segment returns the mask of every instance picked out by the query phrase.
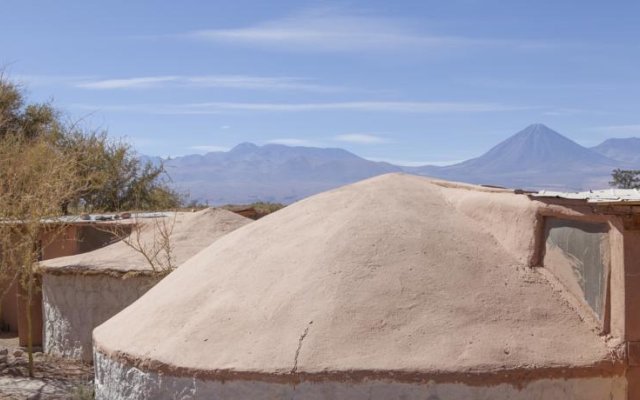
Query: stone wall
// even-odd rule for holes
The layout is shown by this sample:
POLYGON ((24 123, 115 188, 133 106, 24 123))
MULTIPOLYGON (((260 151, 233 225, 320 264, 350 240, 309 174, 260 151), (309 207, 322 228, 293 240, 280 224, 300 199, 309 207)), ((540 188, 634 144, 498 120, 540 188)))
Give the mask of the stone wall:
POLYGON ((67 274, 58 275, 44 274, 43 279, 44 333, 44 350, 48 353, 74 358, 78 358, 88 362, 92 361, 92 330, 135 301, 154 285, 157 279, 144 276, 124 277, 112 276, 103 274, 93 275, 67 274))

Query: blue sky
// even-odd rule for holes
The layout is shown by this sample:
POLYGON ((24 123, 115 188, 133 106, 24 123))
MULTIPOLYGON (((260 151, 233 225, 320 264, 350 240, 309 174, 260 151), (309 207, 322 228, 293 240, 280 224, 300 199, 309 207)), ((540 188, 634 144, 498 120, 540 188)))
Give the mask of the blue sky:
POLYGON ((594 145, 608 137, 640 136, 640 2, 494 0, 305 2, 301 1, 107 1, 0 1, 0 63, 10 77, 24 83, 31 100, 51 100, 74 120, 80 119, 88 127, 107 129, 113 137, 124 137, 143 153, 153 155, 178 155, 226 149, 243 142, 342 147, 367 158, 410 164, 454 162, 475 156, 529 124, 540 121, 584 145, 594 145))

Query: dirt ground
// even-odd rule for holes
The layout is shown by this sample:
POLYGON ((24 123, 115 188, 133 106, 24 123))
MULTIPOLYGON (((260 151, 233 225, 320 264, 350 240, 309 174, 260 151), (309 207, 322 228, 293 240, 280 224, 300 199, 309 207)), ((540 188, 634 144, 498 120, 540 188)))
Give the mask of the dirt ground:
POLYGON ((18 346, 18 339, 14 335, 4 333, 0 335, 0 399, 22 400, 27 399, 72 399, 81 400, 93 398, 93 367, 83 363, 51 356, 38 351, 34 353, 35 374, 34 378, 29 378, 28 371, 28 357, 25 349, 18 346))

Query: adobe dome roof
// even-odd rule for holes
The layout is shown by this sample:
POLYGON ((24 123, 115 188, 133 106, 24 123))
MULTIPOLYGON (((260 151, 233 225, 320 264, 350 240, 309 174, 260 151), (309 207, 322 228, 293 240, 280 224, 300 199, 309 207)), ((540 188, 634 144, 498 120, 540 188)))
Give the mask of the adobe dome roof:
MULTIPOLYGON (((159 246, 159 230, 165 224, 170 233, 171 253, 175 266, 180 265, 224 235, 247 224, 253 220, 223 209, 208 208, 197 212, 172 212, 165 215, 139 219, 140 227, 137 235, 133 234, 129 242, 134 243, 138 240, 145 248, 152 249, 155 243, 159 246)), ((49 273, 77 273, 81 274, 111 272, 119 273, 132 272, 151 272, 151 267, 142 254, 121 240, 112 244, 90 252, 76 255, 51 259, 40 263, 41 267, 49 273)))
POLYGON ((359 376, 420 376, 522 369, 596 366, 612 360, 607 345, 588 322, 583 321, 544 277, 529 266, 533 251, 535 217, 540 203, 512 192, 431 180, 399 173, 381 176, 310 197, 229 234, 195 256, 137 301, 94 331, 96 350, 146 369, 223 379, 240 378, 287 379, 292 373, 332 377, 359 376))

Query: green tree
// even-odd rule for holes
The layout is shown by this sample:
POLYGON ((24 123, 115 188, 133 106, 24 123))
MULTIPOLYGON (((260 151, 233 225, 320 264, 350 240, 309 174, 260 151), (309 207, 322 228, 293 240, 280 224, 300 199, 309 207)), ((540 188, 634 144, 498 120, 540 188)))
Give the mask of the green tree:
POLYGON ((612 173, 612 181, 609 182, 611 186, 623 189, 636 189, 640 188, 640 170, 629 170, 615 169, 612 173))
POLYGON ((90 181, 88 188, 70 206, 86 211, 152 210, 169 209, 178 207, 182 201, 182 197, 168 186, 168 177, 162 164, 155 165, 149 162, 141 162, 132 148, 126 143, 110 139, 105 132, 92 133, 88 134, 80 131, 68 133, 60 138, 60 145, 70 157, 75 158, 80 166, 79 173, 83 179, 90 181))
POLYGON ((48 103, 38 103, 26 104, 21 87, 5 78, 0 70, 0 138, 8 134, 13 135, 19 135, 29 139, 44 135, 55 135, 59 134, 61 130, 60 117, 59 113, 48 103))
POLYGON ((45 137, 25 138, 22 134, 7 133, 0 137, 0 248, 2 255, 0 259, 0 296, 4 296, 14 282, 18 282, 26 295, 27 346, 29 361, 29 374, 33 377, 33 347, 31 310, 35 292, 38 288, 37 281, 37 264, 40 258, 40 249, 49 244, 42 242, 54 240, 64 229, 63 220, 59 219, 61 212, 58 202, 71 200, 85 189, 84 182, 78 178, 76 162, 54 146, 45 137))
POLYGON ((122 141, 110 139, 106 132, 98 132, 83 130, 76 124, 65 123, 60 112, 49 103, 29 104, 25 101, 23 90, 0 74, 0 138, 7 136, 17 136, 27 140, 45 139, 51 146, 56 147, 70 159, 74 159, 77 166, 76 173, 86 189, 74 199, 66 199, 59 205, 65 213, 71 210, 97 212, 127 210, 153 210, 179 207, 183 198, 169 186, 169 179, 162 164, 156 165, 149 162, 142 163, 130 145, 122 141))
POLYGON ((32 333, 31 307, 37 286, 40 249, 47 245, 43 240, 52 241, 64 231, 64 219, 60 217, 71 209, 97 211, 115 211, 123 209, 152 209, 176 207, 181 199, 166 183, 163 167, 140 162, 131 147, 121 142, 110 140, 104 132, 85 132, 76 125, 64 123, 59 112, 49 104, 28 104, 20 87, 10 82, 0 72, 0 301, 13 283, 19 282, 26 294, 26 308, 29 373, 33 376, 32 333))

